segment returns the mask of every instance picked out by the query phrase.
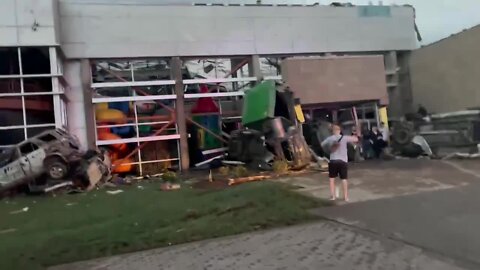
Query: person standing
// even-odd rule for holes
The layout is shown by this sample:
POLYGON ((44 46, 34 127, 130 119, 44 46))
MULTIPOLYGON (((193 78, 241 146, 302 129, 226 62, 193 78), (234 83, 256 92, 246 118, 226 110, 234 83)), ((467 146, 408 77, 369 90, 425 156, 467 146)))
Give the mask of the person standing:
POLYGON ((380 158, 380 156, 383 150, 384 147, 385 149, 385 142, 383 139, 382 133, 379 130, 376 126, 373 126, 371 131, 370 134, 370 139, 372 143, 373 149, 375 153, 375 157, 378 158, 380 158))
POLYGON ((384 122, 381 122, 379 131, 381 132, 383 141, 384 141, 386 146, 388 146, 389 142, 390 134, 389 128, 386 126, 384 122))
POLYGON ((349 202, 348 185, 348 158, 347 143, 358 143, 358 136, 346 136, 341 134, 341 130, 340 126, 335 124, 336 125, 332 125, 332 135, 326 138, 321 144, 322 148, 330 150, 329 175, 329 182, 330 186, 331 200, 336 200, 335 187, 335 180, 338 176, 341 179, 343 188, 344 200, 349 202))

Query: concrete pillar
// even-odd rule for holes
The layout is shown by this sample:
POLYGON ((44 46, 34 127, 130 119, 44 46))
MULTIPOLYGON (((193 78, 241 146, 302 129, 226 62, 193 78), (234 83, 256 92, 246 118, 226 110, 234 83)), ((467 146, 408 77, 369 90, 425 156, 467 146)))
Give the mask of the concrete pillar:
POLYGON ((338 123, 338 110, 334 110, 330 111, 332 112, 332 122, 334 123, 338 123))
POLYGON ((257 82, 259 82, 263 80, 263 75, 260 66, 260 60, 258 55, 252 55, 249 60, 248 64, 249 76, 251 77, 255 77, 257 78, 257 82))
POLYGON ((176 121, 178 132, 180 136, 179 142, 180 146, 180 165, 182 170, 188 170, 190 165, 189 154, 188 141, 188 137, 185 114, 184 88, 182 78, 181 61, 179 57, 173 57, 171 60, 171 64, 172 78, 176 81, 175 85, 176 103, 176 121))
POLYGON ((411 83, 410 70, 410 62, 411 52, 403 52, 398 54, 398 64, 399 68, 398 77, 398 89, 402 96, 402 114, 408 113, 410 112, 414 112, 415 108, 416 108, 417 104, 413 104, 413 96, 411 83))
POLYGON ((380 127, 380 122, 381 122, 380 120, 379 107, 377 103, 375 103, 375 115, 376 119, 377 127, 380 127))
POLYGON ((92 136, 92 131, 94 131, 93 120, 93 108, 90 100, 86 92, 91 90, 88 88, 90 80, 90 68, 88 60, 67 60, 64 64, 64 76, 69 85, 65 90, 65 94, 67 101, 66 107, 67 113, 67 127, 68 131, 79 139, 82 149, 87 150, 95 145, 95 135, 92 136))
MULTIPOLYGON (((230 66, 231 64, 230 70, 232 70, 240 64, 243 60, 241 59, 235 58, 231 58, 230 61, 230 66)), ((236 91, 238 88, 238 82, 233 82, 232 85, 233 91, 236 91)), ((236 71, 232 73, 232 78, 236 78, 238 77, 237 75, 240 70, 241 73, 241 69, 238 71, 236 71)))
POLYGON ((397 52, 395 51, 391 51, 384 54, 385 60, 385 69, 387 73, 386 75, 387 79, 387 91, 389 100, 389 104, 388 109, 390 114, 398 117, 402 115, 402 97, 398 87, 398 73, 397 52))

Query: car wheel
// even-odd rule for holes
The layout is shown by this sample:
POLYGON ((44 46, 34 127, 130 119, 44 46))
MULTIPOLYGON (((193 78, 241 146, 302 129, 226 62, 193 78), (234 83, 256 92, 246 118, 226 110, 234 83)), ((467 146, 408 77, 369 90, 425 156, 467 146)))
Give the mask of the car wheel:
POLYGON ((51 178, 55 180, 59 180, 64 178, 67 176, 68 172, 68 167, 66 163, 62 160, 58 158, 50 158, 45 161, 45 166, 47 175, 51 178))
POLYGON ((407 123, 400 123, 394 127, 394 130, 392 135, 392 139, 399 145, 405 146, 408 145, 411 141, 414 135, 414 131, 412 126, 407 123))

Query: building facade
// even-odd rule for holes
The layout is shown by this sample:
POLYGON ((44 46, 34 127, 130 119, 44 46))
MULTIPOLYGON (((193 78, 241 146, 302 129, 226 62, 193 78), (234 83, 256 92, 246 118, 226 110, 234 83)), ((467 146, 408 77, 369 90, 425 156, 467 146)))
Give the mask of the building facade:
MULTIPOLYGON (((398 94, 401 82, 398 63, 402 55, 416 48, 413 8, 400 6, 353 6, 343 7, 315 5, 311 6, 264 5, 193 5, 186 2, 157 4, 147 0, 115 1, 99 0, 2 0, 0 6, 0 98, 2 145, 14 144, 47 128, 65 128, 78 137, 84 147, 109 147, 117 149, 124 166, 136 166, 138 173, 144 173, 153 164, 163 164, 185 168, 189 167, 189 127, 209 125, 198 117, 208 117, 212 112, 192 113, 201 98, 213 98, 219 103, 217 114, 223 125, 234 125, 239 119, 239 109, 228 105, 243 96, 243 91, 258 80, 282 80, 281 74, 276 65, 283 59, 293 56, 321 56, 327 54, 372 54, 384 56, 386 78, 389 95, 393 97, 398 94), (147 142, 156 147, 150 147, 144 147, 147 142)), ((218 152, 220 148, 202 151, 206 155, 218 152)), ((400 106, 390 100, 392 110, 400 106)))
POLYGON ((411 81, 413 99, 412 102, 414 107, 420 105, 424 106, 428 111, 438 113, 476 108, 480 108, 480 25, 477 26, 412 52, 410 61, 411 81))

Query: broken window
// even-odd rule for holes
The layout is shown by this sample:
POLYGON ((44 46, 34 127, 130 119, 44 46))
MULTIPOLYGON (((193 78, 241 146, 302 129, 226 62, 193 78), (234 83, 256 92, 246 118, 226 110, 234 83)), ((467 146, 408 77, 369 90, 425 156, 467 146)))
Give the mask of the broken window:
POLYGON ((45 126, 47 127, 40 127, 28 128, 27 131, 27 135, 28 137, 32 137, 37 135, 45 131, 50 130, 54 127, 45 126))
POLYGON ((57 139, 54 135, 50 134, 45 134, 47 135, 44 135, 38 138, 40 140, 47 143, 50 142, 57 140, 57 139))
POLYGON ((28 125, 49 124, 54 124, 55 120, 53 102, 53 97, 50 95, 43 95, 39 96, 31 96, 25 97, 25 109, 26 121, 28 125))
MULTIPOLYGON (((46 128, 50 129, 56 127, 56 123, 64 123, 63 119, 59 119, 56 122, 53 104, 55 99, 57 104, 61 104, 61 100, 60 95, 62 86, 58 77, 61 76, 61 66, 58 61, 55 47, 12 47, 10 48, 0 48, 0 128, 2 134, 9 134, 1 144, 15 144, 28 138, 32 134, 31 129, 40 128, 46 128), (18 129, 23 129, 22 133, 18 129)), ((60 105, 57 110, 66 109, 60 105)))
POLYGON ((51 92, 52 90, 52 81, 51 77, 42 77, 40 78, 27 78, 23 79, 24 85, 24 91, 25 93, 44 92, 51 92))
POLYGON ((20 74, 19 63, 18 58, 18 49, 16 48, 10 48, 6 47, 8 48, 0 48, 0 75, 16 75, 20 74))
POLYGON ((15 145, 23 141, 24 141, 25 137, 24 129, 22 128, 18 128, 16 129, 0 130, 0 145, 2 146, 15 145))
POLYGON ((0 78, 0 93, 6 93, 10 94, 17 93, 21 93, 21 81, 20 79, 12 78, 4 79, 0 78))
POLYGON ((24 155, 28 154, 34 151, 39 149, 39 147, 35 144, 31 142, 28 142, 20 146, 20 152, 24 155))
POLYGON ((0 97, 0 127, 6 128, 10 126, 23 126, 24 124, 23 114, 22 107, 22 97, 14 96, 10 97, 0 97))
POLYGON ((22 74, 50 74, 50 64, 49 47, 24 47, 26 48, 21 48, 22 74))

